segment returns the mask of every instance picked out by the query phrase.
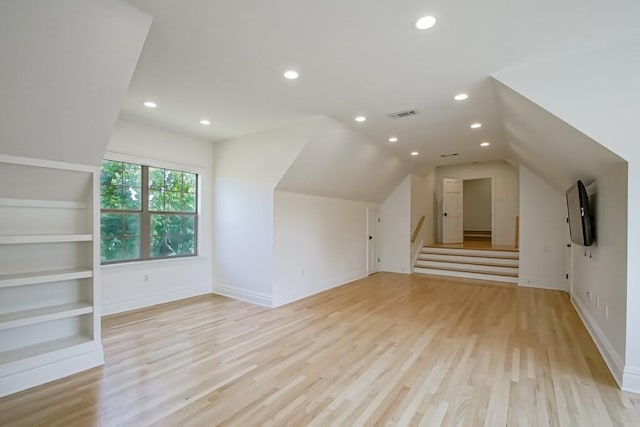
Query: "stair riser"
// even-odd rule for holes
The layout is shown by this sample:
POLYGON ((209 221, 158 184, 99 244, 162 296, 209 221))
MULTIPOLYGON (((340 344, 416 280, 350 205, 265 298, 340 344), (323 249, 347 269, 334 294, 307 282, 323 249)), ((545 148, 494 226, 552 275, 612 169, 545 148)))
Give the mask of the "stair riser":
POLYGON ((440 261, 445 262, 449 261, 458 262, 462 262, 477 263, 481 264, 485 263, 490 264, 499 264, 503 266, 519 267, 519 260, 515 259, 493 258, 472 257, 466 256, 445 255, 439 254, 422 254, 418 256, 418 260, 426 261, 425 257, 432 261, 440 261))
POLYGON ((464 235, 464 239, 467 241, 491 241, 491 236, 475 235, 464 235))
POLYGON ((473 270, 486 272, 491 273, 507 273, 518 274, 518 267, 500 267, 481 265, 466 264, 456 263, 438 262, 426 261, 416 261, 416 267, 423 267, 436 269, 441 268, 461 269, 466 270, 473 270))
POLYGON ((511 251, 477 250, 466 249, 446 248, 429 248, 425 247, 421 250, 421 254, 429 254, 460 255, 483 256, 498 258, 516 258, 519 256, 519 252, 511 251))
POLYGON ((451 277, 456 277, 474 279, 492 281, 496 282, 511 283, 518 283, 518 277, 513 277, 497 276, 489 274, 470 273, 450 271, 416 267, 414 270, 414 273, 418 273, 451 277))

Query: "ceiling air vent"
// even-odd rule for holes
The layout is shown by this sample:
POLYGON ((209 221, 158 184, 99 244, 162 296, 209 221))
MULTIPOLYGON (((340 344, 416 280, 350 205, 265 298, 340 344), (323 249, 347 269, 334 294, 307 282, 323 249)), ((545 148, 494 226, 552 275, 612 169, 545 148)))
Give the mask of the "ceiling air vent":
POLYGON ((395 119, 398 118, 403 118, 417 115, 417 110, 413 109, 409 110, 407 110, 388 114, 388 117, 395 119))
POLYGON ((449 154, 441 154, 440 157, 443 158, 451 157, 455 157, 459 155, 458 153, 453 153, 449 154))

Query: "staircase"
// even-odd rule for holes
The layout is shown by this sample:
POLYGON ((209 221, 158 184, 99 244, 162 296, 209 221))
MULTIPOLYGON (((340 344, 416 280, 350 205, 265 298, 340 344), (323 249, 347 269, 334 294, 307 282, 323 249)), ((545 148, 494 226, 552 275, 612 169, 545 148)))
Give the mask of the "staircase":
POLYGON ((426 246, 421 249, 414 267, 414 273, 459 277, 484 280, 514 283, 518 282, 519 252, 515 250, 475 249, 464 248, 430 247, 426 246))
POLYGON ((478 230, 464 229, 464 240, 469 241, 471 240, 476 241, 486 241, 490 242, 492 238, 492 234, 491 230, 478 230))

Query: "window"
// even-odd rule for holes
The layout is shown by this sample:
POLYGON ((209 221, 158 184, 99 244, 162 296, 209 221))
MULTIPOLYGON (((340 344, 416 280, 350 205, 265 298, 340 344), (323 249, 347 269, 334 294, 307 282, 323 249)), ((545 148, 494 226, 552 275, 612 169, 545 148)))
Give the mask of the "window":
POLYGON ((103 160, 101 172, 101 261, 107 263, 185 256, 193 256, 197 254, 197 195, 198 176, 193 173, 109 160, 103 160))

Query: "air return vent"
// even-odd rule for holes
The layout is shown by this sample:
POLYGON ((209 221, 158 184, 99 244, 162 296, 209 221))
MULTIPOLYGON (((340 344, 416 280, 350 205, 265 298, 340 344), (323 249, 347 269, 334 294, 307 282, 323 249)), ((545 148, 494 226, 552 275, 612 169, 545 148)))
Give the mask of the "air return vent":
POLYGON ((413 109, 409 110, 407 110, 388 114, 388 117, 395 119, 398 118, 403 118, 417 115, 417 110, 413 109))
POLYGON ((459 153, 453 153, 449 154, 441 154, 440 157, 443 158, 451 157, 455 157, 459 155, 459 153))

